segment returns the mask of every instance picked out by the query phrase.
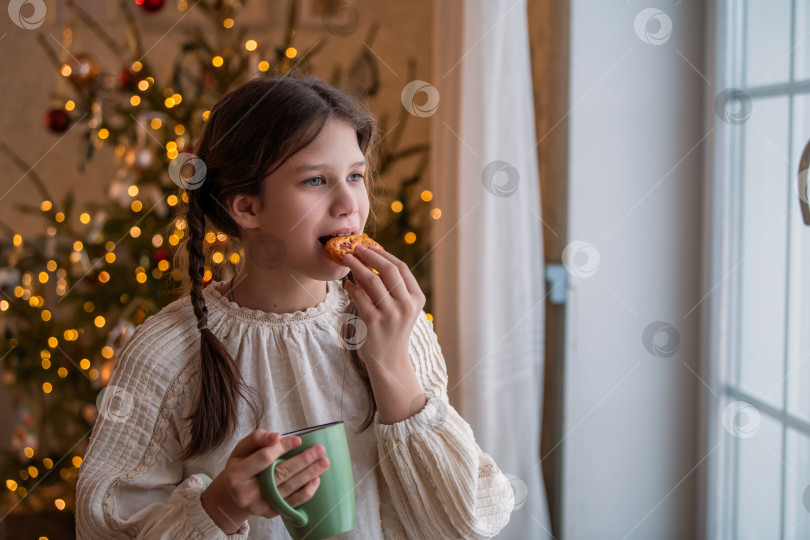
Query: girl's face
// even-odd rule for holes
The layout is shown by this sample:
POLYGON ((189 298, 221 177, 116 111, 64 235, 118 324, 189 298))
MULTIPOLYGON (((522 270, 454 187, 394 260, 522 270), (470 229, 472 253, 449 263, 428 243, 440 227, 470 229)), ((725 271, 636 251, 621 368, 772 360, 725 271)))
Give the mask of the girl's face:
POLYGON ((291 157, 280 167, 265 179, 259 209, 255 215, 260 234, 252 242, 261 242, 263 238, 274 238, 283 243, 285 253, 278 253, 278 271, 320 281, 339 279, 348 274, 349 269, 334 263, 326 257, 319 238, 344 228, 349 228, 357 234, 362 234, 369 212, 369 199, 364 180, 366 169, 365 157, 359 147, 356 134, 351 125, 343 121, 329 120, 315 141, 291 157))

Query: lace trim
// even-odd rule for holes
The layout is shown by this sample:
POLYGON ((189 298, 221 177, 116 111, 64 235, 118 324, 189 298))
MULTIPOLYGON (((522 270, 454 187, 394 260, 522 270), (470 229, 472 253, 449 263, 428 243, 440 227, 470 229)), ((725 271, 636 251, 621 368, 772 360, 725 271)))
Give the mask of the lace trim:
POLYGON ((340 285, 340 280, 327 282, 327 294, 324 301, 303 311, 298 311, 286 313, 273 313, 247 308, 231 301, 216 288, 227 285, 224 281, 210 283, 203 291, 207 302, 215 303, 221 309, 230 315, 251 321, 275 325, 281 325, 313 319, 338 308, 343 308, 348 301, 348 295, 340 285))
MULTIPOLYGON (((172 410, 175 406, 180 395, 182 395, 190 378, 198 370, 189 371, 193 367, 199 367, 196 361, 200 352, 195 352, 170 383, 169 388, 161 403, 150 440, 144 453, 134 469, 114 479, 107 488, 102 499, 102 514, 105 523, 110 530, 115 530, 111 518, 112 510, 108 500, 114 487, 122 480, 132 480, 148 469, 154 462, 157 455, 160 451, 162 443, 165 437, 165 431, 169 424, 172 410)), ((131 527, 126 533, 134 536, 138 531, 130 532, 131 527)))
POLYGON ((489 463, 479 467, 478 477, 481 478, 493 477, 497 474, 497 470, 493 466, 493 465, 489 463))

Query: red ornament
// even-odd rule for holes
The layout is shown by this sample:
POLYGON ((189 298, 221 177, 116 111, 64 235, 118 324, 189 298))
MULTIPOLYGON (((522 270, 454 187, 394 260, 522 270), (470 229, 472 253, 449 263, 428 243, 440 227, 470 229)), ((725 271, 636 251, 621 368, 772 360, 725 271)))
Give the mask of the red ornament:
POLYGON ((66 111, 60 108, 55 108, 47 112, 45 119, 45 124, 53 133, 61 133, 67 130, 70 123, 70 119, 66 111))
POLYGON ((135 4, 145 11, 151 13, 161 10, 164 5, 165 0, 135 0, 135 4))
POLYGON ((140 79, 137 74, 130 69, 127 68, 122 70, 119 74, 119 82, 122 89, 130 91, 134 91, 137 87, 137 84, 140 79))

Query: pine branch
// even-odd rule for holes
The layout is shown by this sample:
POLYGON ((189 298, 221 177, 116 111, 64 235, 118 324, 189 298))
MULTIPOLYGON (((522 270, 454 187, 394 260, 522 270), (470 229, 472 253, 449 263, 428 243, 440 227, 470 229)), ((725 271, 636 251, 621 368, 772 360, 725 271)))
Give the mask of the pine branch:
POLYGON ((7 146, 5 142, 0 141, 0 150, 7 155, 18 168, 31 178, 43 199, 44 200, 51 200, 51 197, 44 183, 41 178, 28 163, 7 146))

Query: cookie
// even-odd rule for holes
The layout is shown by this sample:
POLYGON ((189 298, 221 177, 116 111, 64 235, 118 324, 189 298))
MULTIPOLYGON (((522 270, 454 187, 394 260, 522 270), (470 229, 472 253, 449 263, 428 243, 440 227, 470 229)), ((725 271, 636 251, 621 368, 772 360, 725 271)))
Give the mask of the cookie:
POLYGON ((342 262, 344 255, 349 253, 354 254, 355 247, 361 244, 367 248, 371 246, 384 250, 382 246, 372 239, 361 234, 355 234, 347 236, 338 236, 330 238, 326 243, 324 247, 324 251, 327 258, 339 265, 348 266, 342 262))

